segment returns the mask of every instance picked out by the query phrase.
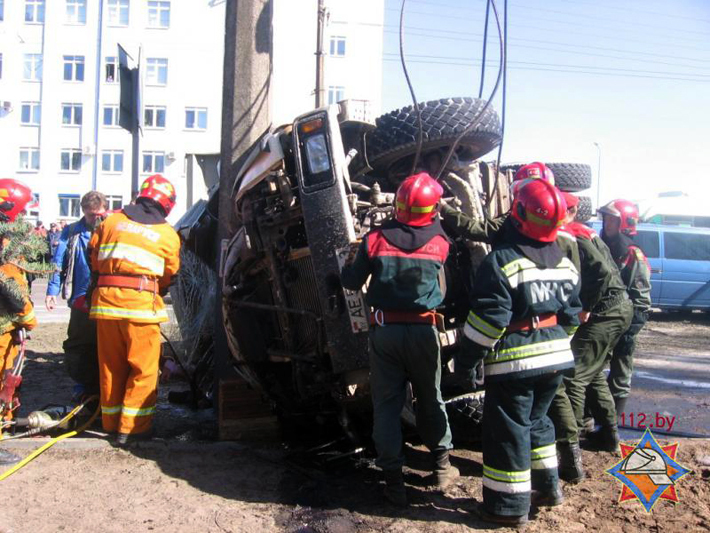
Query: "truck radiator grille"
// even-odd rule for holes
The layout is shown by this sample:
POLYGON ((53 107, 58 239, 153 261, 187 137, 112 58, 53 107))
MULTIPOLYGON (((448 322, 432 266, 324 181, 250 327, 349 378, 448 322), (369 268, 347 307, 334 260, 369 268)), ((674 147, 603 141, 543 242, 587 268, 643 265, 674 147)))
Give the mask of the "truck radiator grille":
MULTIPOLYGON (((303 256, 289 260, 287 264, 290 272, 289 279, 285 284, 288 299, 290 307, 313 312, 318 316, 322 316, 322 309, 317 287, 313 265, 310 255, 303 256)), ((317 352, 318 344, 318 324, 311 316, 289 315, 292 321, 294 345, 295 350, 301 353, 317 352)))

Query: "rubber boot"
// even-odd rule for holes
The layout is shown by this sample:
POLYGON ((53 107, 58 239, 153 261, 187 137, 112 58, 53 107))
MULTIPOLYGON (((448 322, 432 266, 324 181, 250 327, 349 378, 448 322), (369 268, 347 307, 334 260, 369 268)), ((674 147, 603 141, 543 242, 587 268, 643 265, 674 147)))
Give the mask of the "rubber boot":
POLYGON ((558 468, 558 472, 559 478, 569 483, 577 483, 585 478, 585 474, 583 466, 581 450, 578 442, 571 443, 569 442, 557 442, 558 468))
POLYGON ((622 413, 625 413, 626 404, 627 404, 628 397, 618 398, 615 397, 614 400, 617 416, 617 417, 621 417, 622 413))
POLYGON ((432 453, 435 465, 431 479, 431 484, 436 486, 439 490, 443 490, 452 484, 455 480, 459 478, 460 474, 459 470, 455 467, 451 465, 449 451, 447 450, 437 450, 432 453))
POLYGON ((0 465, 8 465, 16 463, 22 459, 18 456, 10 452, 0 449, 0 465))
POLYGON ((489 512, 481 507, 478 513, 482 521, 498 525, 517 528, 528 523, 528 516, 526 515, 515 516, 505 515, 500 515, 489 512))
POLYGON ((384 491, 385 498, 392 504, 398 507, 407 507, 408 503, 404 481, 403 474, 401 470, 388 470, 384 471, 384 477, 386 485, 384 491))
POLYGON ((587 441, 591 449, 599 451, 614 452, 618 451, 620 440, 617 425, 611 426, 603 426, 598 430, 587 435, 587 441))
POLYGON ((560 505, 564 502, 564 497, 561 489, 557 483, 553 489, 546 491, 532 491, 531 496, 531 505, 535 507, 552 507, 560 505))

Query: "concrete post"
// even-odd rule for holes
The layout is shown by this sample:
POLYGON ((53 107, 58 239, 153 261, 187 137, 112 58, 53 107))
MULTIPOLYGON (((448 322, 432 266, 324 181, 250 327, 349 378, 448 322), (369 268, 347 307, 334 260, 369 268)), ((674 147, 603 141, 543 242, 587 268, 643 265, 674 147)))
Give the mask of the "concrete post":
MULTIPOLYGON (((271 125, 270 108, 270 92, 273 57, 272 22, 273 0, 227 0, 226 13, 224 60, 221 158, 219 200, 219 221, 216 256, 218 260, 218 274, 220 274, 222 244, 232 237, 235 229, 235 220, 231 195, 234 180, 248 149, 271 125)), ((215 393, 218 394, 220 380, 234 375, 230 359, 223 323, 221 290, 222 280, 220 276, 218 283, 217 309, 215 315, 215 393)), ((220 404, 216 398, 215 407, 220 404)))

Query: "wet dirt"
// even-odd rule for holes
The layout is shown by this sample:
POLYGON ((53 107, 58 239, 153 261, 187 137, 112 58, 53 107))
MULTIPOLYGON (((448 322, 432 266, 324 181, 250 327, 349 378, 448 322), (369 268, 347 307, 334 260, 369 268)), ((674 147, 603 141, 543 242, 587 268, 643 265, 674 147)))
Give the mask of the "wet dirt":
MULTIPOLYGON (((452 461, 462 472, 460 480, 443 494, 426 487, 427 455, 423 448, 409 445, 406 478, 411 507, 401 511, 384 504, 380 476, 370 460, 335 464, 328 472, 312 466, 279 443, 223 443, 206 440, 213 423, 209 415, 167 405, 164 388, 158 420, 158 440, 128 450, 116 449, 99 437, 87 438, 82 446, 61 445, 51 449, 0 484, 0 497, 7 503, 0 517, 0 532, 88 532, 159 531, 343 533, 378 532, 461 532, 489 528, 476 515, 477 504, 481 501, 481 454, 474 450, 455 450, 452 461)), ((538 533, 553 531, 623 533, 647 531, 689 532, 710 530, 710 441, 659 437, 661 444, 679 441, 678 461, 693 472, 678 482, 679 504, 661 500, 649 514, 638 502, 618 503, 622 485, 604 472, 620 460, 619 454, 583 452, 588 479, 577 485, 564 486, 566 501, 559 507, 540 510, 522 531, 538 533)), ((65 374, 60 351, 66 324, 41 325, 31 341, 23 393, 24 409, 71 400, 71 382, 65 374)), ((666 361, 669 368, 678 370, 678 355, 695 359, 690 363, 706 369, 710 347, 708 321, 695 317, 654 320, 644 333, 639 348, 640 360, 666 361)), ((669 399, 677 402, 678 416, 689 421, 684 428, 708 431, 700 405, 708 399, 707 391, 669 385, 659 389, 650 381, 636 380, 632 400, 641 409, 662 408, 669 399)), ((708 371, 688 370, 696 381, 709 382, 708 371)), ((27 455, 31 447, 12 448, 20 455, 27 455)), ((641 362, 636 368, 653 369, 641 362)))

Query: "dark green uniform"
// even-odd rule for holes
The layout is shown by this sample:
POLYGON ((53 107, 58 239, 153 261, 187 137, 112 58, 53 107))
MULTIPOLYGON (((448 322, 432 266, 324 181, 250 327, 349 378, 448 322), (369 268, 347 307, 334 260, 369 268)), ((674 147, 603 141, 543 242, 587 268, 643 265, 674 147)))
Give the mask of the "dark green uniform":
MULTIPOLYGON (((609 237, 602 233, 603 240, 608 246, 615 261, 621 273, 621 277, 630 298, 633 303, 633 317, 631 323, 609 355, 610 361, 610 370, 608 378, 609 389, 618 405, 623 406, 630 393, 633 364, 633 357, 636 337, 646 323, 651 305, 650 291, 651 287, 650 280, 651 276, 650 267, 643 252, 629 237, 620 233, 614 237, 609 237)), ((623 407, 618 410, 623 412, 623 407)))
POLYGON ((574 443, 579 442, 578 431, 582 426, 586 396, 601 426, 616 426, 616 414, 613 400, 603 372, 607 354, 615 345, 630 323, 632 312, 632 307, 619 273, 607 247, 592 229, 580 223, 571 223, 563 229, 575 236, 581 260, 581 286, 580 297, 584 311, 590 312, 589 318, 576 332, 571 343, 575 359, 575 375, 564 379, 551 406, 550 415, 555 423, 557 442, 574 443))
MULTIPOLYGON (((504 234, 502 230, 508 217, 507 213, 492 219, 477 220, 450 206, 442 204, 441 215, 446 229, 461 237, 479 242, 483 242, 494 245, 502 243, 504 234)), ((578 271, 580 267, 579 253, 574 238, 569 235, 564 235, 562 231, 558 231, 558 236, 556 242, 566 257, 570 259, 578 271)))
POLYGON ((376 324, 370 328, 370 380, 374 410, 373 438, 377 449, 377 465, 386 472, 400 471, 404 463, 400 417, 406 398, 406 384, 411 382, 417 405, 416 413, 418 430, 426 446, 435 453, 451 448, 451 436, 444 403, 440 391, 441 369, 439 331, 431 324, 412 323, 406 316, 433 310, 442 303, 443 296, 439 283, 439 276, 449 251, 449 243, 437 218, 434 224, 424 227, 406 226, 395 221, 388 222, 380 229, 373 230, 364 238, 353 263, 344 267, 342 273, 342 286, 352 290, 359 290, 370 276, 366 299, 372 309, 376 324), (396 313, 401 319, 391 322, 387 319, 396 313))
POLYGON ((494 515, 509 516, 528 515, 531 489, 547 493, 557 490, 558 480, 554 425, 546 414, 565 371, 571 370, 575 366, 568 336, 579 323, 577 314, 582 309, 579 300, 579 276, 576 268, 555 243, 538 243, 518 234, 511 224, 505 224, 501 241, 485 259, 478 270, 473 289, 472 308, 465 326, 461 357, 464 367, 473 367, 478 359, 484 358, 486 389, 483 422, 483 497, 485 511, 494 515))

